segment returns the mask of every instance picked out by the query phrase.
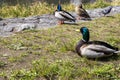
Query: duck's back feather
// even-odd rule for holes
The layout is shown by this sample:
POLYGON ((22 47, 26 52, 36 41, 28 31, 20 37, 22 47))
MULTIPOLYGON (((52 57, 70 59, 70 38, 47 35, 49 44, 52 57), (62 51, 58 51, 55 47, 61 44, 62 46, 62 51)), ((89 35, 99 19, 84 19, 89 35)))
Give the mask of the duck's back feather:
POLYGON ((71 20, 75 22, 75 20, 76 20, 74 16, 73 16, 68 12, 63 10, 60 14, 65 18, 68 20, 71 20))
POLYGON ((74 20, 76 18, 68 12, 64 10, 61 10, 71 16, 74 20))
POLYGON ((118 51, 118 48, 114 47, 107 43, 102 41, 90 41, 86 44, 90 45, 91 44, 104 46, 111 49, 118 51))

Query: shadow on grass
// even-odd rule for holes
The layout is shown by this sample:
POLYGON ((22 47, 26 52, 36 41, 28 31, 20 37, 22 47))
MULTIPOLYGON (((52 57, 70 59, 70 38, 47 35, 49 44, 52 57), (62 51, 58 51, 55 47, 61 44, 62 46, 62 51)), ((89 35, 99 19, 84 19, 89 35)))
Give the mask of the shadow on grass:
MULTIPOLYGON (((114 55, 106 57, 98 58, 87 58, 88 60, 99 61, 104 62, 115 61, 120 60, 120 55, 114 54, 114 55)), ((83 57, 77 54, 79 56, 82 58, 83 57)), ((73 50, 73 52, 74 52, 74 51, 73 50)))
POLYGON ((74 23, 65 23, 63 24, 72 25, 78 25, 80 24, 74 23))
POLYGON ((116 17, 109 15, 103 17, 115 18, 116 18, 116 17))
POLYGON ((120 56, 115 54, 116 55, 114 55, 107 57, 103 58, 105 57, 97 59, 95 60, 99 61, 107 62, 110 61, 114 61, 115 59, 115 61, 120 59, 120 56))

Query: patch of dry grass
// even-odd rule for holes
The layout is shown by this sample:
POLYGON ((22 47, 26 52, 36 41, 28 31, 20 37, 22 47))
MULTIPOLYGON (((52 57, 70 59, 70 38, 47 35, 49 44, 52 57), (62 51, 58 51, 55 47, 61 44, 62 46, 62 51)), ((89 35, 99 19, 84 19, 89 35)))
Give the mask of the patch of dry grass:
POLYGON ((113 0, 112 5, 119 6, 120 6, 120 0, 113 0))
MULTIPOLYGON (((6 18, 11 17, 23 17, 36 15, 49 14, 47 13, 53 14, 53 13, 56 9, 56 5, 46 3, 34 2, 36 3, 31 4, 33 5, 25 4, 20 5, 22 4, 18 4, 14 6, 10 6, 6 4, 1 5, 0 10, 0 17, 6 18)), ((97 0, 95 3, 91 4, 84 4, 85 9, 94 8, 99 8, 108 6, 113 5, 113 6, 120 5, 120 4, 119 0, 114 0, 114 1, 110 3, 103 0, 97 0)), ((63 9, 67 11, 74 11, 74 6, 71 4, 69 4, 65 3, 67 4, 62 4, 63 9)))

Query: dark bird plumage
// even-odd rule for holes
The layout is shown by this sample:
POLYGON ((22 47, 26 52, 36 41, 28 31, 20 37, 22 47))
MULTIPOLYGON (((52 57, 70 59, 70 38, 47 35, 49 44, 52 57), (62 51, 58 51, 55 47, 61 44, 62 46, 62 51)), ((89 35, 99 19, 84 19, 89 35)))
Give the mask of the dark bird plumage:
POLYGON ((4 19, 0 18, 0 21, 4 19))
POLYGON ((81 56, 83 56, 89 58, 99 58, 113 55, 114 54, 120 53, 120 51, 118 51, 118 48, 114 47, 107 43, 102 41, 89 41, 89 34, 90 36, 88 28, 84 27, 83 26, 80 30, 80 31, 82 34, 83 38, 77 43, 76 48, 75 48, 77 53, 81 56))
POLYGON ((102 14, 104 14, 104 16, 110 13, 113 7, 111 6, 108 7, 104 9, 103 8, 102 14))
POLYGON ((78 4, 80 5, 76 5, 75 10, 76 14, 78 15, 78 19, 81 18, 85 18, 89 20, 91 20, 90 16, 89 15, 86 10, 82 7, 82 4, 78 4))

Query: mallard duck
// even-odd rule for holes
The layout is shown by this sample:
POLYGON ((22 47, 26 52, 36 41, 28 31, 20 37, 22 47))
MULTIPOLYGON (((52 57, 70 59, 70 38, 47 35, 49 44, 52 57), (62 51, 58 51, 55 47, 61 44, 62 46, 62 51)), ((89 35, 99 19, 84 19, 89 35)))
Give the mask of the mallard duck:
POLYGON ((102 41, 89 41, 89 31, 87 27, 82 27, 80 30, 80 31, 82 34, 83 38, 80 40, 76 46, 76 48, 75 48, 77 53, 79 54, 77 55, 83 56, 89 58, 99 58, 114 55, 112 54, 120 53, 120 51, 118 51, 118 48, 114 47, 107 43, 102 41))
POLYGON ((66 21, 71 21, 75 22, 75 20, 76 20, 74 16, 73 16, 68 12, 64 10, 62 10, 62 8, 60 4, 58 4, 57 9, 54 14, 57 19, 59 20, 59 24, 63 24, 65 20, 66 21))
POLYGON ((92 20, 91 19, 89 15, 86 10, 82 7, 82 4, 77 4, 75 8, 75 11, 78 16, 78 19, 84 18, 88 20, 92 20))

